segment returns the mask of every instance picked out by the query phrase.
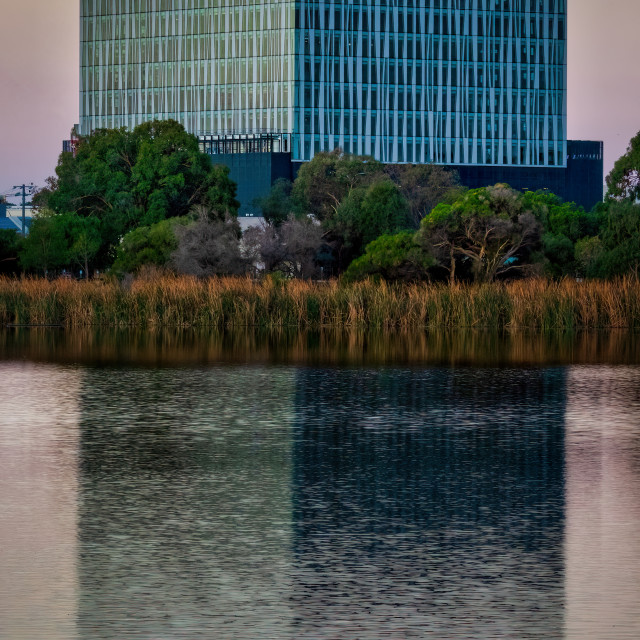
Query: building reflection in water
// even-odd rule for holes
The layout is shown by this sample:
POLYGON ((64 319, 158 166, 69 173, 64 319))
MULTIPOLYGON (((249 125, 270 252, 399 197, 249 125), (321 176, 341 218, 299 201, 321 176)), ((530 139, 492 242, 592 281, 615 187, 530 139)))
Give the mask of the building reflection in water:
POLYGON ((72 640, 76 637, 77 591, 77 551, 78 429, 78 394, 83 372, 73 368, 2 362, 0 369, 0 488, 0 637, 13 640, 72 640))
POLYGON ((2 362, 0 397, 0 637, 15 640, 113 640, 128 637, 196 640, 200 638, 366 639, 403 638, 512 638, 627 639, 640 637, 637 603, 640 583, 640 368, 604 367, 484 369, 315 368, 254 365, 159 369, 68 367, 2 362))
POLYGON ((638 604, 640 583, 640 367, 574 367, 569 370, 567 382, 566 453, 567 458, 566 507, 566 636, 569 640, 640 639, 640 611, 638 604))
POLYGON ((564 375, 562 369, 500 370, 307 370, 298 372, 296 404, 297 422, 294 493, 296 570, 292 601, 296 609, 296 638, 557 638, 562 636, 564 612, 563 534, 564 530, 564 375))
POLYGON ((208 369, 131 370, 103 369, 88 370, 82 396, 82 505, 80 510, 81 586, 79 629, 86 640, 128 638, 272 638, 288 627, 291 554, 291 433, 293 413, 294 370, 256 367, 219 367, 208 369))

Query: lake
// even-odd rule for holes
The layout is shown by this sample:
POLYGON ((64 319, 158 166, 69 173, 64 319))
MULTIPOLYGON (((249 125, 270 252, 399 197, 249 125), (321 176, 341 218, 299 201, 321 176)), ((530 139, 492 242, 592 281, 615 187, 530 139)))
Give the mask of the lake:
POLYGON ((466 333, 394 335, 347 333, 290 334, 165 332, 67 332, 55 328, 0 332, 0 638, 33 640, 208 639, 485 639, 500 638, 637 639, 640 631, 640 340, 626 333, 561 335, 466 333))

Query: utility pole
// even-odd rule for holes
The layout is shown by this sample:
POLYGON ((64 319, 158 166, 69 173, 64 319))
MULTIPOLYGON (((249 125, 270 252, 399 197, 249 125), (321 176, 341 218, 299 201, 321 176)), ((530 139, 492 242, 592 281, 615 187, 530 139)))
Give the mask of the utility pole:
POLYGON ((27 185, 24 184, 12 187, 15 189, 20 189, 21 192, 15 194, 16 197, 22 197, 22 234, 24 238, 26 235, 26 199, 27 195, 32 195, 35 191, 35 185, 31 183, 27 185))

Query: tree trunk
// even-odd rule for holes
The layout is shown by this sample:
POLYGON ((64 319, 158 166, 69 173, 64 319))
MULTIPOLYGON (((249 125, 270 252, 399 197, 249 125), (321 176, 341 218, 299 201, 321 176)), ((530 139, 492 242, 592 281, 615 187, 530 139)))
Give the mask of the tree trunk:
POLYGON ((455 282, 456 263, 454 254, 453 247, 451 247, 450 252, 450 286, 453 286, 455 282))

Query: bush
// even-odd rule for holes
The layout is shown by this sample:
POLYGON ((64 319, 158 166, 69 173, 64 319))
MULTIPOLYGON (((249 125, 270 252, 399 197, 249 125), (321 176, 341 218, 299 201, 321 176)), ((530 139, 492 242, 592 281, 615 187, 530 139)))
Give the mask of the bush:
POLYGON ((393 235, 383 235, 366 246, 365 254, 351 263, 344 275, 345 282, 351 282, 364 279, 372 276, 378 276, 386 280, 418 281, 428 279, 430 268, 435 265, 435 259, 416 242, 414 232, 406 231, 393 235))

